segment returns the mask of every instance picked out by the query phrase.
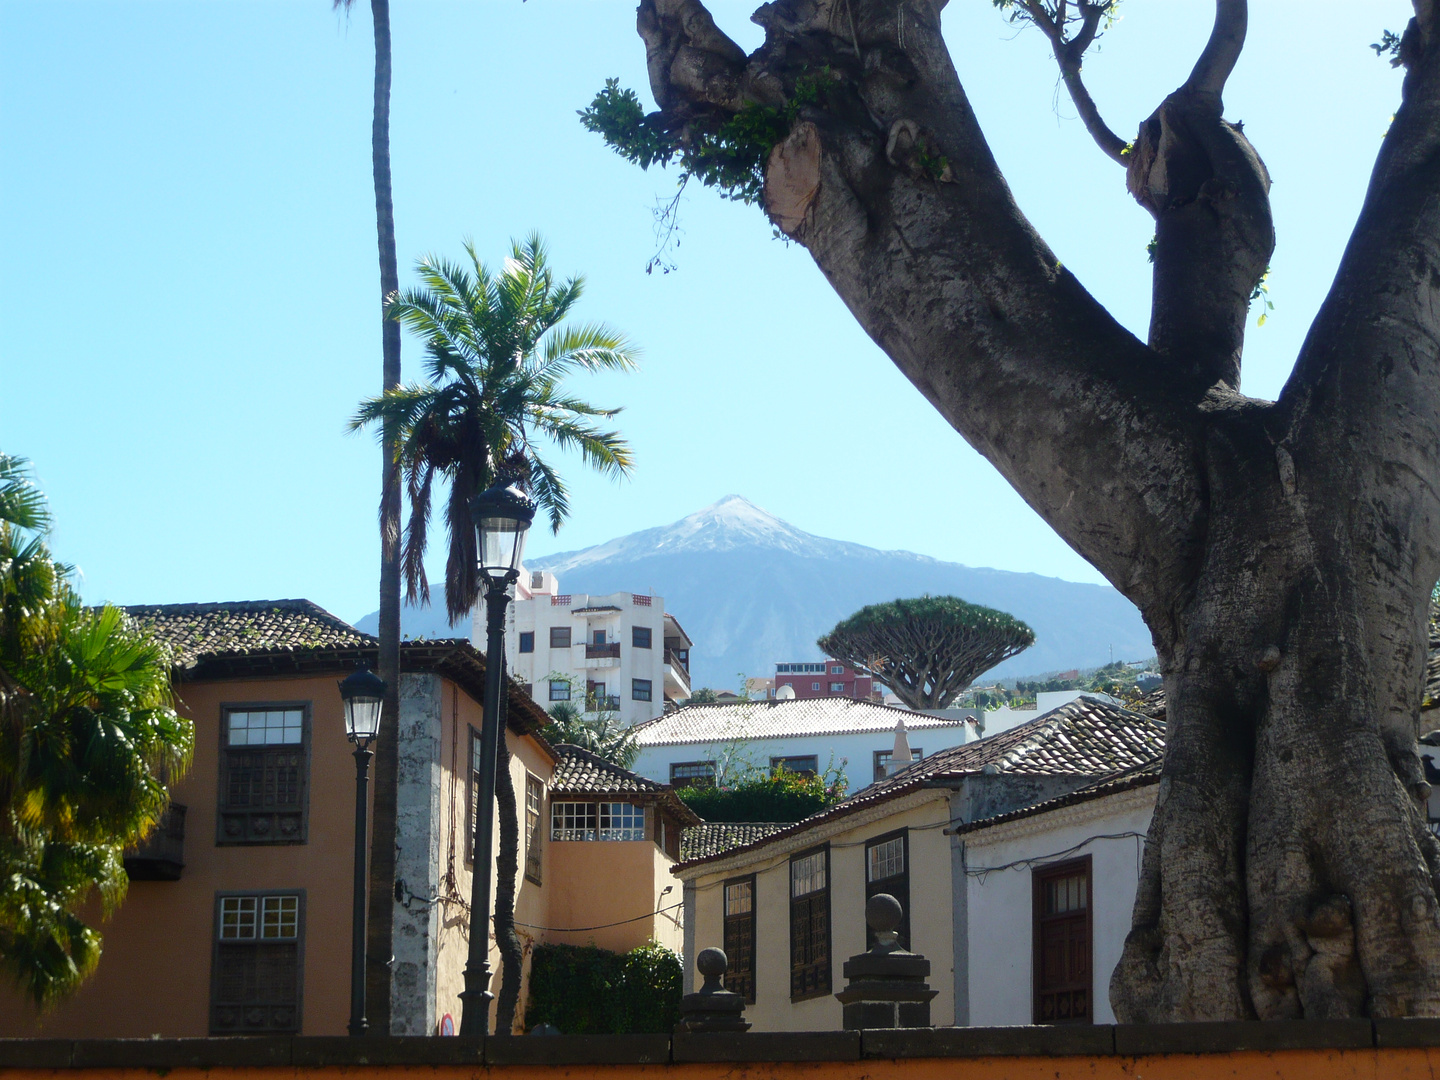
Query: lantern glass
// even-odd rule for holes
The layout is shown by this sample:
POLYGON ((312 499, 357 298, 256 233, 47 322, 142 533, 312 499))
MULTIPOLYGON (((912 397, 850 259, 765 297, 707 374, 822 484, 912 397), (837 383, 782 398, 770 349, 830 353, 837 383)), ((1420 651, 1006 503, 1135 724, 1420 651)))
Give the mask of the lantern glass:
POLYGON ((363 745, 374 739, 378 734, 386 683, 366 668, 362 668, 349 676, 339 684, 344 707, 346 734, 350 741, 363 745))
POLYGON ((535 514, 535 505, 519 488, 500 481, 471 500, 470 507, 476 535, 478 569, 483 577, 490 581, 514 579, 522 562, 526 534, 535 514))

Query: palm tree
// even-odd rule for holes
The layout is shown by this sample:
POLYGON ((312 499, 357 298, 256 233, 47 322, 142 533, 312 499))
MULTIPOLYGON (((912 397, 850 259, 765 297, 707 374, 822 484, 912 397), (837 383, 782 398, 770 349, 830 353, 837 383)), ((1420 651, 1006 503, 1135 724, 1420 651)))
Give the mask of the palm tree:
POLYGON ((492 274, 467 241, 468 267, 427 255, 416 264, 422 287, 401 292, 388 306, 389 315, 425 341, 429 383, 401 386, 363 402, 351 423, 351 430, 376 422, 393 424, 400 434, 398 454, 411 506, 402 555, 407 601, 428 602, 429 586, 424 566, 434 485, 438 478, 450 484, 445 510, 448 545, 445 591, 447 613, 453 622, 469 613, 478 596, 475 542, 467 504, 505 470, 519 474, 556 532, 569 512, 568 489, 537 444, 538 436, 565 450, 577 450, 588 465, 609 476, 629 475, 632 452, 617 432, 597 425, 622 410, 599 408, 565 392, 562 380, 575 373, 634 369, 636 350, 620 335, 602 324, 560 325, 584 291, 582 277, 556 282, 541 238, 535 235, 514 244, 502 271, 492 274))
MULTIPOLYGON (((548 265, 544 243, 534 234, 513 248, 501 271, 492 274, 467 240, 468 266, 428 256, 416 264, 421 287, 400 293, 387 306, 387 315, 424 340, 429 382, 396 387, 361 403, 351 423, 351 431, 376 422, 399 435, 394 459, 403 471, 411 509, 401 554, 407 597, 412 603, 430 600, 424 564, 435 483, 449 483, 444 512, 448 543, 444 601, 452 623, 469 613, 478 596, 475 539, 467 503, 505 472, 526 485, 556 532, 569 512, 567 487, 541 450, 544 443, 579 452, 585 462, 605 475, 626 476, 632 468, 631 450, 618 433, 599 424, 621 410, 599 408, 564 391, 564 378, 577 372, 632 371, 636 352, 621 335, 601 324, 561 325, 584 291, 581 277, 558 282, 548 265)), ((509 754, 502 741, 495 777, 500 820, 496 881, 495 929, 504 964, 495 1030, 507 1034, 512 1027, 520 989, 522 947, 512 921, 519 845, 518 811, 509 775, 509 754)))
MULTIPOLYGON (((366 956, 389 957, 392 951, 393 908, 389 884, 394 880, 398 739, 400 640, 400 544, 401 484, 396 458, 397 431, 387 427, 382 433, 382 487, 379 511, 380 551, 380 585, 378 631, 378 675, 386 682, 380 736, 376 743, 370 876, 383 887, 370 889, 366 956)), ((391 174, 389 124, 392 63, 389 0, 371 0, 375 55, 373 87, 372 170, 375 201, 382 313, 382 392, 399 386, 401 375, 401 338, 399 326, 385 315, 384 307, 399 289, 391 174)), ((367 1005, 371 1029, 388 1033, 390 1005, 389 968, 383 964, 367 965, 367 1005)), ((333 9, 348 13, 354 0, 332 0, 333 9)))
POLYGON ((192 724, 174 712, 167 655, 161 647, 126 623, 118 608, 86 609, 69 584, 69 568, 52 560, 44 538, 51 522, 43 496, 30 481, 24 460, 0 453, 0 963, 40 1006, 74 991, 99 960, 101 936, 75 913, 96 886, 107 914, 123 898, 128 882, 120 859, 123 848, 143 839, 169 804, 165 781, 186 767, 193 744, 192 724))

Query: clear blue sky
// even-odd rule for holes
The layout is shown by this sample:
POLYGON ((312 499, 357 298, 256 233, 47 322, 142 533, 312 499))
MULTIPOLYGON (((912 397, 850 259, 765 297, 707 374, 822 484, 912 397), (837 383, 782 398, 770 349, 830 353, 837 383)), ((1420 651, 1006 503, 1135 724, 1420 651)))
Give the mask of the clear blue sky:
MULTIPOLYGON (((87 599, 131 603, 306 596, 351 619, 376 607, 378 448, 341 430, 356 400, 379 389, 378 284, 370 164, 372 44, 368 4, 359 0, 347 23, 326 1, 89 3, 4 0, 0 23, 0 449, 32 458, 57 515, 56 553, 80 566, 87 599)), ((629 483, 593 479, 568 460, 575 513, 559 536, 534 535, 532 552, 577 548, 677 518, 734 491, 812 533, 978 565, 1100 580, 931 409, 858 328, 802 249, 774 241, 761 212, 695 190, 685 198, 677 272, 647 276, 653 202, 673 191, 673 174, 644 173, 613 156, 575 117, 610 75, 649 96, 631 3, 549 0, 394 4, 393 167, 401 281, 422 252, 457 253, 466 235, 498 261, 509 237, 541 229, 560 268, 589 278, 579 315, 611 321, 645 349, 642 371, 584 385, 594 401, 618 405, 639 466, 629 483)), ((1409 16, 1404 0, 1369 3, 1254 4, 1249 43, 1225 99, 1270 167, 1279 244, 1271 276, 1275 314, 1248 338, 1244 389, 1276 395, 1345 245, 1379 141, 1398 102, 1400 77, 1366 47, 1409 16)), ((1141 337, 1148 317, 1150 219, 1125 195, 1122 172, 1090 144, 1060 88, 1043 38, 1013 31, 985 0, 951 0, 944 22, 962 79, 1021 204, 1064 262, 1141 337)), ((1128 134, 1186 74, 1208 30, 1209 4, 1126 0, 1120 21, 1086 63, 1089 83, 1113 129, 1128 134)), ((719 24, 750 49, 759 42, 749 3, 712 3, 719 24)), ((418 373, 418 345, 405 341, 406 377, 418 373)))

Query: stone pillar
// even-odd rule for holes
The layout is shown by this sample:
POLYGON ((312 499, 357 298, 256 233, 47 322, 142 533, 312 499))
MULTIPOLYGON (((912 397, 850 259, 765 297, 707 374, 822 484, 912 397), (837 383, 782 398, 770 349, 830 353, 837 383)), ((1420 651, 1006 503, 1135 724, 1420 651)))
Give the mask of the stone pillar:
POLYGON ((746 999, 740 994, 724 989, 722 979, 728 965, 728 958, 722 950, 708 947, 699 953, 696 964, 705 981, 700 991, 684 995, 681 1004, 681 1018, 676 1030, 680 1032, 744 1032, 752 1026, 742 1018, 746 999))
POLYGON ((930 989, 926 981, 931 967, 929 959, 900 949, 896 930, 904 914, 898 900, 888 894, 876 894, 866 904, 866 922, 876 933, 876 943, 869 951, 852 957, 844 964, 843 971, 848 983, 846 989, 834 995, 843 1005, 843 1029, 848 1030, 887 1028, 918 1028, 931 1026, 930 1003, 939 991, 930 989))

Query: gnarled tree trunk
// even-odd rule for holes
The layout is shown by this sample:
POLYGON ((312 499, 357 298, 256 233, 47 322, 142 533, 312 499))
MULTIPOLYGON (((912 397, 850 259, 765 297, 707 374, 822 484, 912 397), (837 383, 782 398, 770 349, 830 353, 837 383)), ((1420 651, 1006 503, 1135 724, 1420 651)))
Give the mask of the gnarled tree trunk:
MULTIPOLYGON (((937 0, 777 0, 756 12, 766 43, 749 57, 720 32, 699 0, 642 0, 638 22, 663 125, 687 138, 749 108, 784 109, 795 118, 765 164, 765 209, 786 235, 803 244, 866 331, 954 427, 1001 471, 1034 509, 1139 607, 1153 634, 1168 697, 1168 749, 1130 934, 1110 995, 1122 1020, 1440 1015, 1439 847, 1425 826, 1425 785, 1416 750, 1429 592, 1440 571, 1440 349, 1440 59, 1431 0, 1421 0, 1405 38, 1405 96, 1378 157, 1367 200, 1337 277, 1277 403, 1238 393, 1245 315, 1274 247, 1266 170, 1241 130, 1222 119, 1221 92, 1245 38, 1244 0, 1217 0, 1215 30, 1192 73, 1125 145, 1106 129, 1080 83, 1077 42, 1052 34, 1064 76, 1101 148, 1125 166, 1129 190, 1156 219, 1153 313, 1148 343, 1124 330, 1058 261, 1020 212, 986 144, 941 37, 937 0), (797 99, 797 80, 819 78, 825 90, 797 99)), ((1096 6, 1079 4, 1093 38, 1096 6)))

